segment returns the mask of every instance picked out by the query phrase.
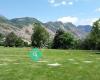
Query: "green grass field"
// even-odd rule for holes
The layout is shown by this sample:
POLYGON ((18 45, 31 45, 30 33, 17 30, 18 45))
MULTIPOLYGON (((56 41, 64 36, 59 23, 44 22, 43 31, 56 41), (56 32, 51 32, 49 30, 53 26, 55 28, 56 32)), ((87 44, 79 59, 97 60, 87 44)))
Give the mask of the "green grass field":
POLYGON ((6 48, 0 47, 0 80, 100 80, 100 54, 96 54, 96 52, 94 51, 70 50, 55 50, 41 49, 43 55, 41 59, 41 61, 48 61, 46 62, 36 62, 32 61, 28 54, 28 53, 30 50, 30 48, 6 48), (62 64, 59 66, 50 66, 46 65, 49 64, 56 63, 62 64))

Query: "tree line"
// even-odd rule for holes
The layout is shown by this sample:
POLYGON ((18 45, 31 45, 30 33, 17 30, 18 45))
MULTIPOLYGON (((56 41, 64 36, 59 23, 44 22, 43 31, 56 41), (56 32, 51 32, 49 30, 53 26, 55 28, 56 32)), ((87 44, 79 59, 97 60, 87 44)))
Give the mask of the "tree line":
POLYGON ((11 47, 24 47, 24 46, 28 47, 29 46, 27 42, 25 42, 13 32, 10 33, 6 36, 5 36, 1 34, 0 35, 0 46, 11 47))
POLYGON ((100 50, 100 19, 98 20, 97 21, 93 23, 92 29, 91 31, 86 38, 82 40, 80 39, 76 39, 71 33, 67 32, 63 31, 65 30, 59 29, 57 30, 55 35, 54 38, 50 38, 50 36, 46 29, 39 23, 35 23, 34 26, 33 33, 31 37, 31 45, 26 42, 23 41, 20 37, 16 36, 13 32, 9 33, 6 37, 1 34, 0 35, 0 45, 2 46, 9 47, 7 46, 12 47, 24 47, 24 46, 28 47, 33 46, 31 47, 44 48, 59 49, 78 49, 93 50, 100 50))

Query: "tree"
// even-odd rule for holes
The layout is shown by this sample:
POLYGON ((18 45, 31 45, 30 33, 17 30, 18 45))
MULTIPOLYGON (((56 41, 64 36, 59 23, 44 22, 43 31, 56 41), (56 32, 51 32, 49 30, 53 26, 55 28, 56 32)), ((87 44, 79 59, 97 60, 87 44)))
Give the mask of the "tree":
POLYGON ((25 46, 24 43, 24 42, 20 37, 16 39, 15 46, 17 47, 21 47, 25 46))
POLYGON ((60 40, 59 36, 64 34, 65 33, 62 29, 58 29, 56 32, 55 36, 53 41, 52 48, 56 48, 54 49, 60 48, 60 40))
POLYGON ((0 33, 0 41, 3 37, 4 39, 4 35, 0 33))
POLYGON ((92 50, 95 44, 93 40, 90 40, 92 39, 88 36, 87 35, 86 39, 82 40, 80 46, 81 49, 90 50, 92 50))
POLYGON ((5 46, 8 47, 8 46, 11 47, 23 47, 24 46, 24 42, 21 38, 16 36, 15 33, 12 32, 10 33, 6 36, 5 42, 5 46))
POLYGON ((15 46, 16 40, 17 40, 17 36, 12 32, 10 33, 6 36, 5 43, 6 48, 7 46, 11 47, 15 46))
POLYGON ((59 29, 59 31, 58 29, 54 38, 53 44, 53 48, 58 49, 66 49, 73 48, 74 42, 74 37, 69 33, 62 31, 64 30, 59 29))
POLYGON ((38 47, 39 48, 46 47, 49 39, 49 33, 44 29, 46 28, 42 28, 44 27, 39 23, 35 23, 34 25, 34 29, 31 39, 33 48, 34 47, 38 47))
POLYGON ((94 44, 93 47, 94 45, 94 49, 100 49, 100 19, 95 22, 94 23, 91 31, 90 36, 91 39, 94 44))
POLYGON ((3 46, 4 44, 4 35, 0 33, 0 46, 3 46))
POLYGON ((28 42, 24 42, 24 46, 27 47, 31 47, 31 44, 28 44, 28 42))
POLYGON ((83 44, 83 49, 97 50, 98 48, 100 51, 100 19, 98 20, 97 21, 93 23, 92 29, 90 33, 85 40, 84 39, 82 46, 83 44))

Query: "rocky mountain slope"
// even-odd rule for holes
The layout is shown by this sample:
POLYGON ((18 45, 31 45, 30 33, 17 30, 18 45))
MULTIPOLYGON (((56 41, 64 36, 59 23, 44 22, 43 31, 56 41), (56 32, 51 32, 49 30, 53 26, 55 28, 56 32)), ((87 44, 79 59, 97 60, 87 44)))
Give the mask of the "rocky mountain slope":
MULTIPOLYGON (((84 38, 87 34, 87 33, 91 31, 85 31, 85 29, 83 31, 81 26, 80 29, 78 25, 78 27, 73 24, 69 22, 68 23, 56 22, 48 22, 44 24, 46 28, 47 28, 54 32, 55 33, 57 29, 61 28, 62 29, 66 31, 66 32, 70 32, 72 34, 77 38, 84 38)), ((85 26, 84 24, 84 28, 86 28, 85 26)))
MULTIPOLYGON (((28 17, 19 18, 15 18, 10 20, 4 17, 5 16, 0 16, 0 33, 4 34, 5 35, 6 35, 11 32, 13 32, 24 40, 29 42, 31 41, 31 37, 33 30, 32 30, 34 26, 34 23, 40 23, 42 26, 43 27, 49 32, 51 36, 54 36, 57 29, 61 28, 62 29, 66 31, 67 32, 68 32, 72 33, 75 37, 80 38, 86 37, 84 36, 90 31, 86 31, 88 27, 87 25, 87 27, 83 26, 79 26, 77 27, 71 23, 54 22, 51 22, 43 23, 40 21, 34 18, 28 17)), ((90 26, 89 28, 91 28, 90 26)))
POLYGON ((91 31, 92 27, 89 25, 81 25, 77 26, 78 29, 83 32, 87 33, 91 31))

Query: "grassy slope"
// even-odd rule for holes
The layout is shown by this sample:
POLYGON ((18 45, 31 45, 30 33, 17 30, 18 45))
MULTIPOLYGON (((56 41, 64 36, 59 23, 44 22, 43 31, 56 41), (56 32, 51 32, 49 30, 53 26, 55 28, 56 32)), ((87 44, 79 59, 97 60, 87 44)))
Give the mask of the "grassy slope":
POLYGON ((28 53, 30 49, 28 48, 2 48, 1 46, 0 51, 0 80, 100 80, 100 56, 99 54, 95 54, 95 52, 91 51, 86 51, 68 50, 52 50, 42 49, 41 51, 43 52, 43 56, 41 60, 45 60, 49 62, 45 63, 37 63, 33 61, 29 58, 28 53), (63 65, 59 66, 60 67, 51 67, 46 64, 51 63, 55 63, 57 62, 63 65), (84 61, 94 61, 90 63, 85 63, 84 61))

